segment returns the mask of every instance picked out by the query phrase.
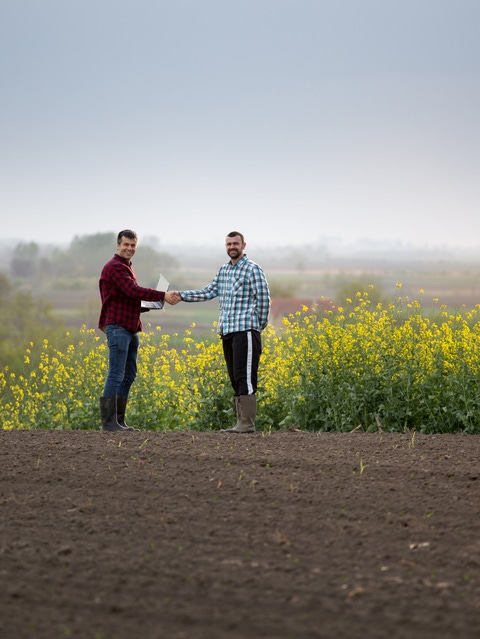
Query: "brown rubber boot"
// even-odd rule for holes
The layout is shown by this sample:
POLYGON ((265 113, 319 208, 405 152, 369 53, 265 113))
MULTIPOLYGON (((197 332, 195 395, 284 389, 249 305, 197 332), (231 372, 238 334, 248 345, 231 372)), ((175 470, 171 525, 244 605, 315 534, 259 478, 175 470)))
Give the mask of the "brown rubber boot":
POLYGON ((256 404, 256 394, 250 395, 242 395, 235 398, 238 419, 235 428, 222 430, 221 432, 242 434, 253 433, 255 432, 256 404))

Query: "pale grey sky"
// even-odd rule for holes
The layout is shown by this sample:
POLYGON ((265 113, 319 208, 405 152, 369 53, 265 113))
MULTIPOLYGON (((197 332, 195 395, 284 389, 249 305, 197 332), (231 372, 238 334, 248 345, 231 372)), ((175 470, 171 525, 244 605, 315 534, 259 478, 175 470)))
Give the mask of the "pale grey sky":
POLYGON ((3 237, 42 242, 68 242, 75 236, 133 227, 141 236, 157 236, 162 244, 217 245, 231 229, 243 230, 249 243, 263 246, 311 243, 330 235, 348 243, 363 238, 427 245, 480 246, 480 37, 480 1, 474 0, 134 0, 0 0, 0 206, 3 237))

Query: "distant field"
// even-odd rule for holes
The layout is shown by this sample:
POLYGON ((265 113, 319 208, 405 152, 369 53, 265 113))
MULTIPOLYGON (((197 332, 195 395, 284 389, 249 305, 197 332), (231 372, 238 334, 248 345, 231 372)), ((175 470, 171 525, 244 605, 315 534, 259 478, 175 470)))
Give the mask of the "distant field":
MULTIPOLYGON (((364 285, 373 284, 380 287, 384 299, 391 300, 400 295, 421 301, 426 309, 444 305, 451 309, 466 307, 471 309, 480 303, 480 266, 468 264, 459 267, 446 264, 377 264, 359 265, 352 264, 343 266, 336 265, 314 270, 305 269, 265 268, 273 297, 289 297, 316 300, 324 297, 342 305, 344 300, 337 299, 337 292, 343 284, 360 281, 364 285), (401 289, 397 289, 396 283, 402 283, 401 289)), ((53 282, 37 291, 38 296, 48 301, 58 317, 64 321, 66 327, 79 327, 84 324, 89 328, 96 328, 100 307, 97 280, 71 283, 75 288, 65 290, 65 282, 60 290, 53 282)), ((216 299, 208 302, 193 304, 180 303, 174 307, 167 306, 163 311, 153 311, 143 316, 145 328, 160 326, 165 333, 182 332, 195 323, 195 334, 209 334, 213 323, 218 317, 218 303, 216 299)), ((212 279, 215 271, 203 269, 185 269, 179 271, 172 280, 172 289, 202 288, 212 279)))

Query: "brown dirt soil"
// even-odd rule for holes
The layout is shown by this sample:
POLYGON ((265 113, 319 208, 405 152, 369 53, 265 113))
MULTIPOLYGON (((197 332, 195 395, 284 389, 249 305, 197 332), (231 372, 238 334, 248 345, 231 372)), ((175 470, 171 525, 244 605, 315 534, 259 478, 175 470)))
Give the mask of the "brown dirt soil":
POLYGON ((287 432, 238 436, 218 433, 129 433, 124 435, 74 431, 0 431, 0 638, 5 639, 168 639, 351 639, 478 639, 480 632, 480 436, 343 433, 339 434, 287 432))

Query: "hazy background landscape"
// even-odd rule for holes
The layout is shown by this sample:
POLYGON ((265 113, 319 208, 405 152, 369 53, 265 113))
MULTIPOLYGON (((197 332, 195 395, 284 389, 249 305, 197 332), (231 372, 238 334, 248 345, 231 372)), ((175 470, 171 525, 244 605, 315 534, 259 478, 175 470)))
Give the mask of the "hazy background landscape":
MULTIPOLYGON (((384 247, 371 242, 348 246, 326 238, 323 244, 307 244, 303 246, 262 246, 247 254, 264 268, 269 282, 273 302, 271 322, 280 326, 282 316, 301 309, 305 305, 311 308, 322 300, 343 306, 347 297, 354 298, 357 292, 369 291, 373 302, 389 303, 400 296, 419 301, 427 312, 444 306, 450 310, 472 308, 480 303, 480 257, 475 250, 422 250, 405 247, 384 247)), ((116 246, 116 232, 74 237, 68 245, 46 245, 33 243, 1 244, 0 275, 11 284, 11 295, 26 294, 49 305, 53 316, 67 329, 81 327, 96 328, 100 307, 98 280, 102 265, 114 254, 116 246)), ((204 288, 227 258, 223 245, 192 250, 187 247, 173 246, 165 252, 157 238, 151 237, 139 244, 134 260, 134 266, 140 285, 155 287, 160 271, 166 276, 174 289, 204 288)), ((164 331, 184 331, 194 322, 196 335, 209 334, 218 314, 217 299, 200 304, 181 304, 143 315, 147 330, 160 325, 164 331)))

